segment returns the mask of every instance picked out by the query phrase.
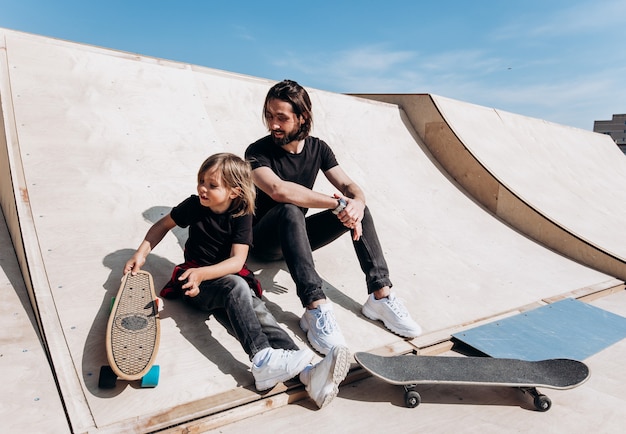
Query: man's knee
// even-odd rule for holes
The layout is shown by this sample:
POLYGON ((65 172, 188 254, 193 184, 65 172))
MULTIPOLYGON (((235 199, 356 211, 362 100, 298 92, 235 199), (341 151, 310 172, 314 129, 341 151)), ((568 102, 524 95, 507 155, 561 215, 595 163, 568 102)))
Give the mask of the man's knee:
POLYGON ((292 204, 281 204, 277 206, 280 207, 278 211, 281 219, 283 223, 298 223, 305 224, 305 216, 301 209, 297 206, 292 204))
POLYGON ((284 259, 284 251, 285 247, 289 248, 290 244, 296 239, 306 239, 306 222, 304 214, 298 206, 291 204, 278 204, 254 227, 254 245, 251 252, 252 256, 260 260, 267 261, 275 261, 284 259))

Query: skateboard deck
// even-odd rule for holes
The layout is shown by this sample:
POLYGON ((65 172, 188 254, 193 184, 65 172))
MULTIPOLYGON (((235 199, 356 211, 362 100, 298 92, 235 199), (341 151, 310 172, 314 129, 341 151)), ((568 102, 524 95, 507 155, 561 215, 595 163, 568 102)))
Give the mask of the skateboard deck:
POLYGON ((575 387, 586 381, 590 374, 589 368, 583 362, 567 359, 554 359, 539 361, 527 361, 515 359, 502 359, 486 357, 449 357, 405 355, 386 357, 364 352, 357 352, 354 359, 371 374, 389 383, 405 386, 405 402, 408 407, 416 407, 422 399, 414 389, 417 384, 445 384, 516 387, 530 393, 534 398, 535 407, 541 411, 546 411, 552 406, 549 398, 537 392, 536 387, 543 387, 557 389, 567 389, 575 387))
POLYGON ((134 276, 128 273, 123 277, 119 290, 114 300, 108 322, 106 334, 106 350, 109 366, 103 366, 100 373, 99 388, 114 388, 117 378, 125 380, 142 380, 142 387, 154 387, 158 384, 159 366, 153 366, 158 350, 160 335, 160 328, 158 306, 152 276, 147 271, 140 271, 134 276))

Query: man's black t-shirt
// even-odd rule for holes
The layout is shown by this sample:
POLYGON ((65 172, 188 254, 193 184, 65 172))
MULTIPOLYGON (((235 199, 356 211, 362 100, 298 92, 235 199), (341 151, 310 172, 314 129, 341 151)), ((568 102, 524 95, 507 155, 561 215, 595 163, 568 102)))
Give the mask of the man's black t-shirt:
MULTIPOLYGON (((302 151, 298 154, 292 154, 275 144, 272 137, 268 135, 249 146, 245 154, 246 159, 250 162, 253 170, 262 167, 269 167, 281 180, 293 182, 312 189, 319 171, 326 171, 338 165, 336 158, 332 150, 324 141, 311 136, 307 137, 302 151)), ((277 203, 261 190, 257 188, 256 212, 255 219, 260 219, 277 203)), ((303 212, 308 211, 303 208, 303 212)))
POLYGON ((252 214, 234 218, 230 213, 216 214, 207 207, 202 206, 197 195, 192 195, 171 210, 170 215, 177 225, 184 228, 189 226, 189 236, 185 246, 185 261, 194 261, 200 266, 214 265, 230 257, 232 245, 239 244, 252 245, 252 214))

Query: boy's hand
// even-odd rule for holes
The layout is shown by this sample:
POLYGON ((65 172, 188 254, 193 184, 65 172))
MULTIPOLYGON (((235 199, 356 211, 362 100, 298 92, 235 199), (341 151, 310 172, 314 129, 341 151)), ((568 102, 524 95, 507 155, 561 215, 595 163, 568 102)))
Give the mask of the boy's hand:
POLYGON ((178 279, 180 281, 187 281, 182 285, 182 289, 186 290, 184 294, 191 297, 196 297, 199 293, 199 284, 203 281, 200 270, 196 268, 190 268, 183 273, 178 279))
POLYGON ((126 263, 123 270, 124 275, 130 272, 132 275, 136 275, 138 271, 140 271, 142 266, 145 264, 145 258, 135 255, 132 256, 126 263))

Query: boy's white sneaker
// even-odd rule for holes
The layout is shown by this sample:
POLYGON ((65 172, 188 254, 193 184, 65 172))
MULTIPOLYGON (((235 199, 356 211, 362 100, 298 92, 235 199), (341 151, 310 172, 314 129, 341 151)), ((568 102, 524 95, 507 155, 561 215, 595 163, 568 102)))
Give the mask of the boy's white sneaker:
POLYGON ((346 346, 346 342, 336 321, 333 311, 332 302, 321 303, 316 309, 306 309, 299 323, 302 330, 306 333, 309 341, 313 348, 322 354, 327 355, 331 349, 337 346, 346 346))
POLYGON ((327 356, 315 365, 305 369, 300 375, 300 379, 309 395, 320 409, 324 407, 330 403, 338 393, 338 386, 345 378, 349 370, 350 362, 349 364, 350 353, 347 347, 343 346, 336 346, 331 350, 327 356))
POLYGON ((372 320, 381 320, 387 328, 397 334, 404 337, 413 338, 419 336, 422 332, 421 328, 410 316, 408 311, 400 299, 392 293, 387 297, 377 300, 372 292, 369 296, 362 308, 362 313, 368 318, 372 320))
POLYGON ((294 377, 304 370, 315 356, 313 352, 307 348, 300 350, 290 350, 266 348, 255 355, 251 369, 257 390, 265 390, 273 387, 280 382, 284 382, 294 377))

